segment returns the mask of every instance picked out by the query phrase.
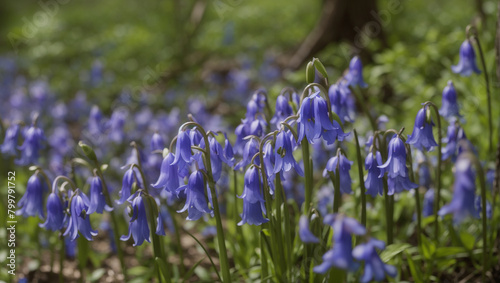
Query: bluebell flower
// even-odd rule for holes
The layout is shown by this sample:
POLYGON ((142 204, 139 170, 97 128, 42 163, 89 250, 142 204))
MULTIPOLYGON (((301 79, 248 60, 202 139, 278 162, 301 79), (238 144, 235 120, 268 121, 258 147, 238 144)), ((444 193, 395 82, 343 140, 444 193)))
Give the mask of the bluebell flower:
POLYGON ((177 164, 181 158, 186 163, 190 164, 192 155, 191 148, 191 142, 190 133, 187 131, 179 131, 177 138, 176 145, 176 150, 175 159, 173 163, 171 164, 177 164))
POLYGON ((113 112, 109 121, 109 132, 108 136, 110 140, 116 143, 120 143, 124 140, 125 136, 124 129, 125 124, 128 114, 126 110, 122 109, 118 109, 113 112))
POLYGON ((376 121, 377 123, 377 128, 380 130, 385 130, 386 126, 386 123, 389 122, 389 118, 385 115, 382 115, 378 117, 376 121))
POLYGON ((348 98, 351 94, 349 89, 344 85, 340 82, 337 84, 332 84, 329 89, 328 92, 329 97, 332 109, 332 111, 338 115, 342 123, 346 121, 353 122, 353 119, 350 117, 349 112, 348 98))
POLYGON ((226 158, 225 153, 223 148, 222 147, 218 142, 215 137, 209 137, 210 159, 211 157, 212 173, 213 177, 216 182, 220 179, 222 171, 222 163, 228 164, 229 166, 233 162, 227 159, 226 158))
POLYGON ((460 140, 468 140, 462 127, 456 123, 451 123, 447 129, 447 137, 442 141, 447 144, 442 149, 442 160, 446 160, 451 158, 454 162, 461 150, 459 144, 460 140))
POLYGON ((247 104, 245 119, 243 121, 244 123, 253 121, 255 119, 255 115, 259 112, 259 106, 256 101, 252 99, 247 104))
POLYGON ((162 151, 165 147, 165 143, 162 136, 157 132, 155 132, 152 137, 151 139, 151 143, 150 148, 151 146, 151 151, 155 151, 158 150, 162 151))
POLYGON ((334 196, 334 192, 330 186, 321 186, 316 195, 316 198, 318 202, 317 205, 318 210, 322 216, 323 216, 327 215, 329 211, 333 209, 334 196))
POLYGON ((422 214, 425 218, 426 217, 433 215, 434 211, 434 202, 435 194, 434 189, 428 189, 424 196, 422 212, 422 214))
POLYGON ((43 130, 39 128, 35 125, 32 125, 24 134, 25 139, 23 143, 19 148, 21 152, 20 159, 16 160, 16 164, 21 165, 37 164, 39 156, 39 152, 44 146, 45 138, 43 130))
POLYGON ((474 49, 470 41, 467 39, 460 45, 459 58, 459 63, 451 67, 453 72, 461 75, 466 77, 470 76, 473 72, 479 74, 481 73, 476 64, 476 57, 474 49))
POLYGON ((364 273, 361 279, 362 283, 370 282, 371 280, 380 281, 384 280, 386 278, 386 274, 391 277, 395 277, 397 274, 397 270, 394 266, 386 264, 382 261, 377 252, 376 249, 385 250, 385 242, 371 238, 370 238, 368 242, 359 245, 354 248, 352 254, 354 258, 360 261, 364 261, 364 273))
POLYGON ((403 191, 413 189, 419 186, 409 180, 408 169, 406 166, 406 156, 407 158, 406 150, 404 142, 400 139, 398 135, 394 135, 391 139, 389 143, 388 150, 388 157, 386 162, 382 165, 377 166, 381 169, 379 177, 382 178, 387 171, 388 175, 388 195, 392 195, 403 191))
POLYGON ((225 141, 223 152, 226 162, 226 163, 228 166, 233 167, 234 165, 234 153, 233 148, 226 134, 227 133, 224 133, 225 141))
POLYGON ((310 231, 309 226, 309 221, 308 216, 304 215, 302 215, 299 220, 299 235, 302 242, 307 243, 319 243, 319 239, 310 231))
POLYGON ((129 223, 129 230, 128 235, 122 235, 120 240, 124 241, 129 240, 132 235, 134 242, 133 246, 139 246, 143 244, 144 240, 150 243, 150 232, 147 218, 146 207, 145 201, 143 195, 142 197, 142 192, 137 192, 130 197, 128 201, 132 203, 132 216, 129 223))
POLYGON ((267 123, 264 119, 260 118, 258 118, 256 119, 250 123, 249 133, 247 134, 258 136, 258 137, 263 136, 267 123))
MULTIPOLYGON (((258 153, 259 149, 259 144, 257 140, 253 138, 250 138, 247 142, 244 148, 243 153, 243 159, 237 164, 236 165, 234 169, 239 170, 249 165, 254 155, 258 153)), ((254 162, 258 165, 259 165, 259 158, 255 158, 254 162)))
POLYGON ((431 182, 431 175, 430 170, 428 165, 424 163, 423 163, 418 166, 419 185, 428 189, 430 188, 431 182))
POLYGON ((271 123, 276 124, 277 129, 278 128, 280 127, 280 123, 286 119, 288 117, 293 114, 293 110, 291 106, 287 97, 283 95, 279 95, 276 101, 275 113, 273 117, 270 122, 271 123))
POLYGON ((448 120, 454 117, 455 117, 459 118, 463 116, 459 114, 459 107, 457 101, 457 94, 454 86, 452 81, 450 80, 447 84, 442 93, 442 103, 441 107, 439 111, 439 114, 448 120))
POLYGON ((98 106, 94 105, 91 109, 88 121, 88 129, 90 134, 94 136, 98 136, 104 133, 105 129, 105 124, 102 113, 99 108, 98 106))
POLYGON ((453 214, 454 222, 457 224, 463 221, 464 218, 468 215, 475 216, 477 215, 475 207, 475 178, 476 178, 472 163, 468 158, 459 156, 455 164, 454 183, 454 188, 452 200, 450 203, 444 206, 439 210, 438 214, 442 216, 449 214, 453 214))
POLYGON ((56 151, 59 155, 64 156, 65 156, 71 152, 74 146, 74 143, 70 133, 67 127, 63 126, 58 126, 49 137, 49 144, 51 145, 52 149, 56 151))
POLYGON ((261 191, 262 189, 262 184, 258 169, 254 166, 250 166, 247 170, 244 177, 244 187, 243 194, 238 197, 243 199, 243 213, 241 214, 242 220, 237 224, 241 226, 246 223, 252 225, 260 225, 267 222, 269 220, 262 216, 266 213, 265 206, 265 202, 261 191))
POLYGON ((156 183, 151 185, 153 188, 160 189, 164 189, 170 192, 170 193, 174 193, 180 186, 179 175, 179 170, 177 165, 171 165, 175 159, 175 155, 173 153, 169 152, 162 162, 160 171, 160 175, 156 183))
POLYGON ((350 161, 339 151, 339 153, 330 159, 327 163, 326 167, 323 172, 323 177, 326 177, 330 174, 327 172, 333 172, 335 175, 338 165, 339 171, 338 175, 340 179, 340 192, 347 194, 351 194, 352 192, 351 186, 352 182, 349 172, 353 163, 354 162, 350 161))
POLYGON ((353 218, 348 217, 338 214, 330 214, 325 216, 324 221, 325 224, 332 226, 334 231, 333 240, 333 247, 323 255, 323 262, 318 266, 314 267, 313 272, 324 274, 332 267, 336 267, 345 270, 354 271, 360 266, 353 260, 352 235, 363 235, 367 232, 365 228, 353 218))
POLYGON ((375 157, 371 151, 370 151, 365 160, 365 168, 368 172, 365 179, 364 184, 366 189, 366 193, 374 197, 378 194, 382 196, 383 194, 383 182, 382 178, 379 178, 380 174, 380 169, 378 166, 383 164, 381 155, 379 151, 376 151, 375 157))
POLYGON ((293 150, 292 141, 293 137, 290 131, 283 130, 278 133, 276 138, 275 147, 275 160, 274 173, 282 172, 286 172, 293 168, 300 176, 304 175, 303 171, 300 166, 295 159, 293 155, 293 150))
MULTIPOLYGON (((480 195, 477 195, 474 202, 475 203, 476 215, 477 218, 481 218, 482 216, 482 199, 480 195)), ((487 219, 491 219, 492 215, 492 208, 490 203, 487 199, 486 204, 486 213, 487 219)))
POLYGON ((96 176, 95 176, 91 178, 90 187, 90 202, 89 207, 87 213, 89 215, 95 212, 101 214, 102 214, 104 209, 106 209, 106 211, 110 211, 114 209, 106 204, 106 200, 103 191, 103 186, 102 182, 100 178, 96 176))
POLYGON ((213 212, 209 208, 207 203, 206 190, 206 184, 202 172, 196 169, 189 177, 187 185, 181 187, 177 190, 178 194, 181 193, 186 193, 186 201, 184 207, 180 210, 176 211, 180 213, 188 210, 188 215, 187 220, 197 220, 202 217, 204 213, 209 213, 213 212))
POLYGON ((408 136, 407 144, 413 145, 417 148, 420 149, 424 148, 428 151, 432 150, 434 146, 438 146, 434 138, 432 130, 433 125, 434 125, 432 121, 427 121, 426 112, 431 110, 427 106, 423 106, 418 112, 416 117, 415 122, 414 128, 412 134, 408 136))
POLYGON ((76 189, 71 197, 70 211, 70 215, 67 229, 63 235, 68 237, 73 241, 79 236, 78 233, 79 231, 88 241, 92 241, 92 236, 97 236, 97 230, 92 230, 89 217, 87 213, 89 206, 89 200, 85 194, 78 189, 76 189))
POLYGON ((212 225, 211 226, 207 226, 203 229, 202 234, 203 237, 208 238, 212 238, 216 236, 217 232, 216 226, 212 225))
POLYGON ((21 215, 25 217, 32 216, 39 216, 42 220, 45 216, 43 209, 43 196, 44 192, 48 189, 45 183, 36 171, 29 179, 26 188, 26 192, 20 200, 18 204, 19 209, 16 213, 16 215, 21 215))
POLYGON ((65 217, 63 203, 59 197, 56 193, 52 192, 49 196, 47 200, 47 217, 45 223, 38 225, 42 228, 53 231, 59 230, 63 228, 65 217))
POLYGON ((487 188, 491 191, 492 190, 495 176, 495 170, 490 168, 490 169, 487 170, 486 175, 486 184, 487 188))
POLYGON ((17 148, 18 140, 21 126, 17 123, 13 123, 7 128, 4 141, 2 145, 0 146, 1 152, 4 156, 16 156, 17 154, 16 150, 17 148))
POLYGON ((353 86, 358 85, 363 88, 367 87, 368 85, 364 82, 363 77, 363 68, 362 63, 359 57, 357 56, 356 56, 351 59, 349 66, 349 70, 345 78, 350 86, 353 86))
POLYGON ((311 145, 316 140, 323 137, 327 144, 333 144, 337 138, 340 142, 348 135, 343 132, 339 124, 335 120, 331 121, 327 114, 329 113, 326 101, 316 92, 303 100, 299 110, 299 119, 297 119, 298 127, 298 140, 302 140, 305 136, 311 145))
POLYGON ((121 198, 115 202, 118 204, 123 204, 131 195, 131 190, 134 182, 136 182, 136 175, 134 170, 132 166, 131 168, 126 171, 123 178, 122 183, 122 188, 120 192, 119 191, 120 197, 121 198))
POLYGON ((189 136, 191 141, 191 145, 205 147, 200 144, 204 143, 204 139, 200 132, 198 131, 196 127, 194 128, 192 128, 189 132, 189 136))
MULTIPOLYGON (((163 218, 164 216, 165 215, 160 212, 159 211, 156 221, 156 228, 155 232, 157 235, 164 236, 166 235, 165 231, 165 227, 164 225, 165 221, 163 218)), ((157 205, 160 206, 158 199, 157 200, 157 205)))

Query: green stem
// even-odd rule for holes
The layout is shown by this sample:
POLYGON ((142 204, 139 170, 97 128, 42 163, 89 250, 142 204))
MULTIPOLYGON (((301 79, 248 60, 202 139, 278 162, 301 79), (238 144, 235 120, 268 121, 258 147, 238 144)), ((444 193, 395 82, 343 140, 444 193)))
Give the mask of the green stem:
POLYGON ((180 229, 180 228, 175 216, 176 216, 175 211, 167 204, 168 209, 174 226, 176 239, 177 245, 178 250, 177 251, 179 256, 180 264, 180 273, 181 277, 183 276, 185 271, 184 260, 183 250, 181 242, 180 229))
POLYGON ((260 233, 261 237, 260 238, 260 244, 261 264, 261 282, 265 282, 267 277, 269 277, 268 268, 267 257, 265 249, 265 245, 263 237, 265 237, 266 236, 262 233, 260 233))
POLYGON ((366 227, 366 189, 364 184, 364 180, 362 164, 363 164, 359 142, 359 141, 356 129, 353 129, 354 134, 356 143, 357 158, 358 164, 359 179, 360 183, 361 193, 361 200, 362 204, 361 211, 361 224, 366 227))
POLYGON ((281 206, 283 202, 283 189, 281 183, 280 177, 280 173, 276 173, 276 182, 275 201, 274 199, 275 205, 276 220, 275 226, 277 234, 277 240, 278 248, 280 252, 280 255, 283 267, 283 275, 288 273, 287 257, 285 255, 285 250, 283 245, 283 241, 284 237, 283 236, 282 225, 281 206))
MULTIPOLYGON (((421 220, 422 215, 419 190, 418 186, 415 190, 415 201, 416 205, 417 221, 417 237, 418 245, 421 245, 421 235, 422 231, 421 220)), ((409 175, 410 179, 411 182, 415 182, 415 176, 413 168, 412 156, 411 151, 411 147, 407 144, 406 143, 406 147, 408 151, 408 158, 410 177, 409 175)))
MULTIPOLYGON (((160 259, 167 264, 166 269, 167 274, 164 275, 166 282, 171 282, 171 276, 170 265, 167 260, 164 254, 164 250, 158 235, 156 233, 156 216, 158 215, 158 211, 157 207, 156 202, 152 196, 145 196, 147 203, 147 215, 151 237, 152 238, 154 257, 160 259)), ((162 279, 160 268, 158 268, 157 270, 158 276, 158 282, 162 282, 161 277, 162 279)))
POLYGON ((304 166, 305 184, 305 196, 304 209, 303 213, 304 215, 308 215, 310 208, 310 207, 312 201, 313 181, 312 170, 310 160, 309 145, 308 141, 306 137, 304 137, 301 143, 303 159, 304 166))
POLYGON ((339 183, 340 185, 340 183, 338 171, 338 167, 335 173, 331 172, 329 172, 329 175, 332 182, 332 184, 334 187, 334 194, 333 209, 333 213, 338 213, 340 205, 341 205, 341 195, 339 183))
MULTIPOLYGON (((282 188, 282 197, 284 201, 284 212, 285 223, 284 221, 285 229, 285 239, 286 247, 287 247, 285 251, 286 253, 287 264, 288 276, 289 280, 293 281, 292 276, 292 253, 293 253, 291 237, 290 220, 290 212, 286 195, 284 190, 282 188)), ((277 179, 276 183, 277 187, 278 185, 282 187, 280 179, 277 179)))
POLYGON ((486 66, 483 52, 481 46, 479 38, 476 32, 475 32, 473 36, 473 37, 477 44, 481 61, 481 62, 483 69, 486 87, 487 100, 488 114, 488 118, 489 140, 489 151, 488 157, 492 156, 493 154, 493 131, 492 120, 491 101, 491 97, 488 74, 486 66))
MULTIPOLYGON (((113 236, 116 247, 119 260, 123 275, 124 275, 124 281, 127 281, 127 269, 125 265, 124 256, 124 252, 122 248, 121 243, 118 223, 114 208, 110 213, 113 232, 113 236)), ((103 186, 103 193, 105 197, 106 203, 112 208, 112 200, 101 170, 98 164, 96 164, 97 173, 102 182, 103 186)))
POLYGON ((434 103, 427 101, 429 102, 425 102, 425 105, 431 106, 434 111, 437 118, 438 142, 438 158, 437 162, 436 181, 436 191, 434 207, 434 214, 435 222, 434 220, 435 239, 436 243, 439 243, 439 217, 438 213, 439 209, 441 194, 441 184, 442 150, 442 143, 441 118, 439 114, 439 110, 434 103))

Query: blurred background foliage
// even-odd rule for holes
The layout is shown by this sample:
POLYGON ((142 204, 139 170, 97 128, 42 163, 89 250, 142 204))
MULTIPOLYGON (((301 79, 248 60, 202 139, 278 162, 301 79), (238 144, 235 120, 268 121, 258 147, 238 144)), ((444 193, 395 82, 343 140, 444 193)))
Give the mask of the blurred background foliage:
MULTIPOLYGON (((16 57, 24 74, 31 79, 46 78, 52 90, 68 101, 80 90, 85 90, 90 101, 98 105, 107 113, 112 107, 112 101, 125 90, 136 92, 143 91, 158 98, 156 106, 163 109, 182 104, 187 96, 204 96, 208 102, 220 91, 209 78, 215 73, 223 73, 233 69, 243 69, 251 79, 251 84, 246 93, 242 93, 243 101, 237 99, 240 113, 226 112, 234 125, 239 122, 246 100, 256 88, 263 86, 269 88, 274 97, 282 87, 289 85, 299 88, 305 86, 303 71, 293 72, 280 68, 314 26, 321 11, 321 1, 245 1, 227 0, 205 1, 97 1, 52 0, 48 1, 3 1, 0 31, 2 35, 0 51, 4 56, 16 57), (88 88, 83 83, 95 62, 103 65, 105 82, 98 87, 88 88), (262 69, 274 67, 274 73, 262 69), (201 17, 195 11, 205 10, 201 17)), ((476 115, 480 106, 486 104, 484 80, 480 75, 464 79, 451 72, 450 66, 458 62, 458 49, 465 36, 464 28, 477 16, 476 1, 468 0, 446 1, 414 1, 380 0, 378 16, 386 34, 389 47, 379 52, 380 43, 375 40, 365 41, 366 49, 372 51, 369 59, 365 61, 365 76, 370 87, 366 92, 372 111, 392 117, 388 127, 411 127, 413 115, 405 115, 406 111, 416 112, 422 102, 430 100, 440 104, 440 94, 449 79, 453 80, 458 90, 466 120, 473 124, 480 122, 485 125, 486 115, 476 115)), ((347 43, 331 45, 317 55, 327 67, 332 81, 340 76, 354 53, 347 43)), ((487 21, 479 28, 489 72, 493 78, 494 64, 494 40, 496 16, 496 1, 484 1, 483 6, 487 21)), ((469 136, 474 140, 482 131, 481 127, 469 128, 469 136)), ((214 100, 216 104, 226 102, 214 100)))

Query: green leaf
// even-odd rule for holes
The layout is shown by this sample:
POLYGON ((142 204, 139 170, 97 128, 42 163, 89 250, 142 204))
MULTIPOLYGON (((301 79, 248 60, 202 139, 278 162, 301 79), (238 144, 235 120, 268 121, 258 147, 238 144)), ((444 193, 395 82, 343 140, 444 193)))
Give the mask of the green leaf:
POLYGON ((312 61, 307 64, 306 71, 306 80, 307 84, 313 83, 315 78, 315 69, 312 61))
POLYGON ((139 277, 145 274, 150 271, 149 267, 141 266, 136 266, 131 268, 127 271, 128 275, 136 277, 139 277))
POLYGON ((84 153, 89 159, 97 164, 98 163, 96 155, 94 151, 90 146, 86 144, 82 141, 80 141, 78 145, 81 147, 84 153))
POLYGON ((88 278, 87 277, 88 281, 93 282, 98 281, 105 273, 107 271, 103 268, 99 268, 91 273, 89 277, 88 278))
POLYGON ((165 279, 169 278, 170 276, 169 272, 167 270, 166 266, 167 264, 161 258, 157 257, 155 258, 155 262, 161 273, 165 279))
POLYGON ((411 247, 411 245, 406 243, 397 243, 399 244, 394 244, 387 246, 385 250, 380 254, 380 258, 381 258, 383 262, 387 262, 405 250, 411 247))
POLYGON ((440 247, 438 248, 437 249, 435 255, 438 259, 439 258, 454 256, 457 254, 462 253, 467 251, 462 247, 440 247))
POLYGON ((460 239, 465 249, 469 250, 469 251, 473 250, 475 243, 475 237, 472 235, 466 232, 461 232, 460 235, 460 239))
MULTIPOLYGON (((415 283, 421 283, 423 282, 422 275, 419 268, 416 267, 414 262, 412 258, 410 253, 406 252, 405 252, 407 259, 408 265, 412 276, 415 283)), ((426 237, 421 237, 424 238, 426 237)))
POLYGON ((205 258, 200 259, 198 262, 197 262, 188 270, 184 276, 183 280, 186 281, 191 277, 197 267, 205 258))
POLYGON ((318 71, 324 78, 328 78, 328 75, 326 70, 324 66, 320 61, 319 59, 315 58, 314 57, 313 62, 314 66, 318 71))
POLYGON ((422 249, 423 255, 426 259, 430 259, 433 257, 436 250, 436 245, 430 240, 426 237, 421 237, 422 243, 422 249))

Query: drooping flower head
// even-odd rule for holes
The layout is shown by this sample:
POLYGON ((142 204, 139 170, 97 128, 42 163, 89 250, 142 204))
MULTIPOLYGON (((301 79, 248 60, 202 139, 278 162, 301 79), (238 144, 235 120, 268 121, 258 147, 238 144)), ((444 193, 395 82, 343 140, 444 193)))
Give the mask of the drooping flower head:
MULTIPOLYGON (((119 191, 120 197, 121 198, 115 202, 118 204, 122 204, 130 197, 133 184, 137 180, 135 172, 133 167, 130 167, 125 173, 122 182, 122 188, 120 192, 119 191)), ((139 184, 138 181, 137 184, 139 184)))
POLYGON ((106 200, 103 191, 103 186, 102 182, 100 178, 96 176, 95 176, 91 178, 90 187, 90 201, 89 208, 87 212, 89 215, 95 212, 101 214, 102 214, 104 210, 109 211, 113 210, 114 209, 106 204, 106 200))
POLYGON ((349 70, 345 78, 347 81, 349 85, 354 86, 358 85, 363 88, 367 87, 368 85, 364 82, 363 77, 363 68, 362 63, 359 57, 357 56, 356 56, 351 59, 349 66, 349 70))
POLYGON ((470 76, 473 72, 479 74, 481 73, 476 64, 476 57, 474 49, 470 41, 467 39, 460 45, 459 58, 459 63, 451 67, 453 72, 461 75, 466 77, 470 76))
POLYGON ((378 194, 382 196, 383 194, 383 182, 382 178, 379 178, 380 174, 380 169, 378 166, 383 164, 381 155, 379 151, 376 151, 375 155, 370 151, 365 160, 365 168, 368 172, 365 179, 364 184, 366 189, 366 193, 374 197, 378 194))
POLYGON ((462 117, 459 112, 459 107, 457 101, 457 94, 454 86, 452 81, 450 80, 447 84, 442 93, 442 103, 441 107, 439 111, 439 114, 448 120, 452 119, 454 117, 458 118, 462 117))
POLYGON ((91 109, 88 121, 88 130, 91 135, 96 136, 103 134, 105 130, 105 124, 102 113, 99 108, 98 106, 94 105, 91 109))
POLYGON ((1 153, 5 156, 17 156, 17 151, 16 153, 17 148, 18 140, 21 127, 20 127, 19 123, 14 123, 10 125, 6 131, 5 137, 3 143, 0 147, 0 149, 1 153))
POLYGON ((349 172, 353 163, 353 162, 348 160, 343 153, 339 150, 335 156, 331 158, 327 163, 326 167, 323 172, 323 177, 326 177, 330 174, 327 172, 333 172, 335 175, 337 172, 337 167, 339 170, 338 175, 340 179, 340 192, 347 194, 351 194, 352 192, 351 186, 352 182, 349 172))
POLYGON ((87 213, 90 203, 88 197, 82 192, 78 189, 76 189, 71 197, 70 210, 70 215, 69 219, 68 226, 63 236, 69 236, 72 241, 79 237, 78 232, 89 241, 93 241, 92 237, 97 235, 97 231, 92 229, 90 223, 89 215, 87 213))
POLYGON ((324 220, 324 224, 332 226, 334 231, 333 240, 333 247, 323 255, 323 263, 313 268, 314 272, 324 274, 332 267, 336 267, 344 270, 355 271, 360 265, 353 260, 352 235, 363 235, 367 232, 365 228, 353 218, 347 217, 340 214, 330 214, 325 216, 324 220))
POLYGON ((174 165, 178 163, 181 158, 185 163, 190 164, 192 155, 191 148, 192 143, 191 142, 190 133, 189 131, 185 131, 179 130, 176 143, 176 150, 175 159, 173 163, 172 164, 174 165))
POLYGON ((213 212, 209 208, 207 203, 206 190, 206 185, 204 177, 202 171, 197 170, 192 172, 188 180, 188 184, 181 187, 177 190, 177 194, 184 193, 185 191, 186 197, 186 201, 184 207, 180 210, 178 210, 179 213, 183 212, 187 210, 188 214, 187 220, 197 220, 202 217, 204 213, 209 213, 213 212))
POLYGON ((244 177, 244 187, 243 194, 238 197, 243 199, 243 213, 241 214, 242 220, 237 224, 240 226, 246 223, 253 225, 260 225, 269 221, 269 220, 262 215, 266 213, 265 206, 265 202, 261 191, 262 185, 261 178, 258 169, 252 165, 247 170, 244 177))
POLYGON ((228 138, 226 133, 224 133, 225 141, 225 143, 223 151, 224 156, 226 160, 227 165, 231 167, 235 166, 234 165, 234 153, 233 148, 228 138))
POLYGON ((300 166, 295 159, 293 155, 293 150, 292 141, 293 137, 290 131, 283 130, 278 133, 276 138, 275 149, 275 160, 274 173, 282 172, 286 172, 294 168, 297 173, 301 176, 303 176, 303 171, 300 166))
POLYGON ((63 228, 64 224, 65 217, 63 204, 57 193, 53 192, 49 196, 47 200, 47 217, 45 223, 38 225, 42 228, 53 231, 59 230, 63 228))
POLYGON ((304 215, 302 215, 299 220, 299 235, 302 242, 307 243, 319 243, 319 239, 310 231, 309 226, 309 220, 308 216, 304 215))
POLYGON ((321 137, 329 144, 333 144, 337 140, 342 141, 348 134, 344 133, 340 125, 334 119, 332 122, 328 116, 329 111, 326 101, 316 92, 303 100, 299 110, 299 119, 297 119, 298 127, 298 140, 302 140, 305 136, 310 144, 312 144, 321 137))
POLYGON ((124 130, 126 119, 128 115, 128 111, 124 109, 116 109, 112 114, 109 120, 109 131, 108 136, 110 140, 116 143, 121 143, 125 137, 125 133, 124 130))
POLYGON ((275 113, 273 117, 270 122, 271 123, 275 124, 277 128, 279 128, 281 122, 291 115, 292 115, 293 111, 292 107, 289 103, 289 102, 288 98, 284 95, 280 95, 277 97, 275 113))
POLYGON ((29 179, 26 188, 26 192, 20 200, 18 204, 19 209, 16 213, 16 215, 21 215, 25 217, 33 216, 39 216, 42 220, 45 216, 43 208, 43 195, 46 190, 48 190, 47 186, 37 171, 29 179))
POLYGON ((174 193, 178 189, 180 185, 179 170, 177 165, 172 164, 175 159, 175 155, 173 153, 169 152, 162 162, 160 171, 160 175, 156 183, 151 185, 154 189, 162 189, 166 190, 171 193, 174 193))
POLYGON ((455 164, 455 170, 454 177, 455 179, 453 187, 454 188, 452 200, 450 203, 444 206, 439 210, 438 214, 442 216, 449 214, 453 214, 454 222, 457 224, 463 221, 467 215, 476 216, 475 202, 475 179, 476 177, 471 160, 463 155, 460 155, 455 164))
MULTIPOLYGON (((259 144, 257 140, 253 138, 249 138, 251 139, 248 139, 245 145, 243 152, 243 159, 235 166, 235 170, 239 170, 249 165, 253 157, 259 150, 259 144)), ((259 161, 258 157, 253 161, 255 161, 258 166, 260 161, 259 161)))
POLYGON ((446 146, 442 148, 442 160, 446 160, 450 158, 454 162, 461 151, 460 141, 468 141, 464 131, 462 127, 457 123, 451 123, 447 129, 447 137, 443 139, 443 142, 446 143, 446 146))
POLYGON ((413 132, 408 138, 407 143, 414 146, 419 149, 425 148, 428 151, 432 150, 434 146, 438 146, 434 138, 432 130, 433 125, 434 125, 432 121, 428 121, 427 116, 427 111, 431 111, 428 106, 423 106, 418 112, 415 121, 413 132))
POLYGON ((150 243, 150 231, 146 211, 146 206, 144 198, 142 192, 138 191, 127 200, 131 203, 132 215, 129 224, 129 230, 128 235, 122 235, 120 239, 123 241, 129 240, 132 236, 134 240, 134 246, 140 246, 145 240, 150 243))
POLYGON ((428 189, 424 196, 422 212, 423 217, 427 217, 433 215, 434 211, 434 200, 435 194, 434 189, 428 189))
POLYGON ((331 103, 332 111, 338 115, 343 124, 345 121, 352 122, 355 121, 350 117, 348 99, 351 94, 349 88, 341 82, 331 85, 328 92, 329 98, 331 103))
POLYGON ((38 127, 34 124, 23 134, 25 139, 23 143, 19 148, 21 152, 20 159, 16 160, 16 164, 21 165, 37 164, 39 156, 39 152, 44 146, 45 138, 43 130, 38 127))
POLYGON ((401 138, 395 134, 391 139, 389 143, 388 150, 388 157, 386 162, 382 165, 377 166, 381 169, 379 177, 382 178, 387 171, 388 177, 388 195, 392 195, 403 191, 413 189, 419 186, 409 180, 408 169, 406 166, 406 157, 407 157, 405 145, 401 138))
POLYGON ((371 280, 380 281, 384 280, 386 278, 386 274, 391 277, 395 277, 397 274, 397 270, 394 266, 386 264, 382 261, 376 250, 376 249, 383 250, 385 249, 385 242, 371 238, 368 242, 359 245, 354 248, 352 254, 354 258, 365 263, 364 269, 364 273, 361 279, 362 283, 370 282, 371 280))
POLYGON ((165 147, 165 143, 163 137, 157 132, 155 132, 152 137, 151 139, 151 143, 150 148, 151 146, 151 151, 155 151, 158 150, 162 151, 165 147))
POLYGON ((69 131, 67 127, 63 126, 57 126, 49 137, 49 143, 54 151, 58 154, 62 156, 65 156, 70 153, 73 148, 74 144, 73 140, 69 131))

